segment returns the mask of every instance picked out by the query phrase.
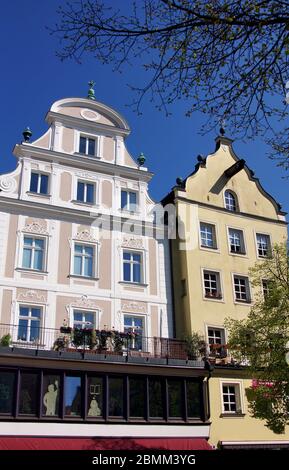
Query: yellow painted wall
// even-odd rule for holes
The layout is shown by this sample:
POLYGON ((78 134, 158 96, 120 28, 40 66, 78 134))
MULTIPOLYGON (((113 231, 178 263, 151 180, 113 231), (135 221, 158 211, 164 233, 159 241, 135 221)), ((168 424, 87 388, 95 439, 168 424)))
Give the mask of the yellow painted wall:
POLYGON ((275 434, 266 427, 263 421, 253 418, 248 411, 248 404, 246 398, 245 389, 251 385, 251 380, 230 376, 221 378, 217 377, 216 378, 212 377, 209 382, 210 386, 211 417, 210 438, 209 440, 211 444, 217 446, 220 441, 274 441, 289 440, 289 428, 287 427, 285 434, 275 434), (229 383, 240 383, 241 391, 243 391, 242 404, 242 410, 246 416, 240 417, 235 416, 229 417, 221 417, 222 411, 222 403, 221 386, 222 382, 229 383))

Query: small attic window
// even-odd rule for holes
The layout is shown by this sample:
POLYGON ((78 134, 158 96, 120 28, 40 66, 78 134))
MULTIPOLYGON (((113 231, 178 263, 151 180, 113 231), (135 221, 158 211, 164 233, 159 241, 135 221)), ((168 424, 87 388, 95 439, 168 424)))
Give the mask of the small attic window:
POLYGON ((239 210, 238 207, 238 202, 237 197, 232 191, 226 190, 225 193, 225 208, 233 212, 237 212, 239 210))
POLYGON ((95 157, 97 153, 97 138, 93 138, 84 136, 80 136, 79 145, 79 153, 81 154, 90 156, 95 157))

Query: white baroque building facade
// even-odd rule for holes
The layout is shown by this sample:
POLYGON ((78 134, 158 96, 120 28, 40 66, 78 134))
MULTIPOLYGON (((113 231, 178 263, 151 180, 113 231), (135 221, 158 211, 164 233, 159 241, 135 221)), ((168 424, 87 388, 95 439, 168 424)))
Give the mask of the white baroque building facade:
POLYGON ((55 102, 45 117, 50 129, 42 136, 30 143, 29 129, 24 132, 24 142, 15 146, 14 153, 18 162, 15 171, 0 177, 0 448, 17 449, 33 448, 44 449, 127 449, 152 447, 182 449, 208 448, 209 426, 208 372, 203 361, 189 360, 183 344, 174 337, 169 244, 162 227, 155 222, 154 211, 156 206, 148 194, 148 184, 152 175, 144 166, 141 158, 136 163, 125 148, 125 140, 131 131, 124 118, 111 108, 92 99, 68 98, 55 102))

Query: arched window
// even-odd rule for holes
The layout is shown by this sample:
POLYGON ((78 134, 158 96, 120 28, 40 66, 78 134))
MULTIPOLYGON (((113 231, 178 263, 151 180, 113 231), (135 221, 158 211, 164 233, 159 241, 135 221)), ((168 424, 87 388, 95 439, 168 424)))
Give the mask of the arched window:
POLYGON ((232 192, 228 190, 226 190, 225 193, 225 205, 226 209, 235 212, 238 210, 238 204, 236 195, 232 192))

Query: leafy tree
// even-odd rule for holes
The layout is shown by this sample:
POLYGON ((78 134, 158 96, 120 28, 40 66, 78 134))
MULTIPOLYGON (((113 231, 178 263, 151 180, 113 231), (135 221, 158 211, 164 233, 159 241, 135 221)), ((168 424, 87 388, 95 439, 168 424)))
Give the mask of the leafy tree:
POLYGON ((93 0, 71 0, 59 9, 59 22, 52 30, 60 35, 63 45, 58 54, 61 59, 74 58, 79 61, 85 53, 92 53, 99 62, 112 64, 117 71, 129 64, 142 65, 149 74, 148 80, 141 88, 131 87, 139 93, 134 103, 138 111, 144 95, 148 93, 159 108, 164 108, 168 113, 168 105, 181 98, 186 98, 189 104, 188 117, 194 111, 200 111, 207 114, 209 118, 204 130, 212 129, 224 117, 233 132, 242 136, 254 137, 258 134, 267 134, 267 142, 273 146, 271 157, 277 159, 279 165, 289 168, 288 122, 282 126, 282 121, 286 122, 286 83, 289 79, 289 0, 143 0, 120 2, 93 0))
POLYGON ((285 426, 289 424, 289 362, 288 357, 289 345, 289 253, 285 244, 274 245, 271 256, 255 265, 250 271, 253 286, 262 290, 259 294, 247 318, 243 320, 227 319, 226 324, 229 331, 229 347, 234 358, 247 365, 253 379, 252 386, 247 389, 247 395, 249 402, 250 410, 254 417, 265 420, 268 427, 276 433, 284 433, 285 426))

